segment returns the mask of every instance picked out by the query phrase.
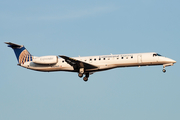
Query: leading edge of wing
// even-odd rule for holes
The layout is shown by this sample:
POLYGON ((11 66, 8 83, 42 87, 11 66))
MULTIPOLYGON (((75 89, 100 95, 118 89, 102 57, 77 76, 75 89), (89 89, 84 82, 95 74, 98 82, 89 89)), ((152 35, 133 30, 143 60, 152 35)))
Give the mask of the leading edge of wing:
POLYGON ((80 67, 78 68, 92 69, 98 68, 98 67, 88 63, 86 63, 82 61, 72 58, 62 55, 60 55, 58 56, 62 58, 66 60, 65 61, 69 64, 74 67, 75 66, 80 67))

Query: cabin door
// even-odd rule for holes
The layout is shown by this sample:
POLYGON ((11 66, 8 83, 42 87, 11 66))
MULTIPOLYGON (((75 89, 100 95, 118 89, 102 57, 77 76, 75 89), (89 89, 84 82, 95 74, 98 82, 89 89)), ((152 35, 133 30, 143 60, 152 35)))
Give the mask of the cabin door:
POLYGON ((138 63, 142 63, 142 55, 138 55, 137 58, 138 63))

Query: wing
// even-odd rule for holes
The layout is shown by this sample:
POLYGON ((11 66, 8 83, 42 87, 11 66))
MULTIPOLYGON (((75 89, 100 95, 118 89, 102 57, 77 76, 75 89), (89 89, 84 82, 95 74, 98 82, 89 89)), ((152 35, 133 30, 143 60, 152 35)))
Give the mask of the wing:
POLYGON ((69 64, 74 67, 74 69, 84 68, 85 69, 95 69, 99 67, 83 62, 83 61, 76 60, 76 59, 65 56, 60 55, 58 56, 62 58, 66 60, 65 61, 69 64))

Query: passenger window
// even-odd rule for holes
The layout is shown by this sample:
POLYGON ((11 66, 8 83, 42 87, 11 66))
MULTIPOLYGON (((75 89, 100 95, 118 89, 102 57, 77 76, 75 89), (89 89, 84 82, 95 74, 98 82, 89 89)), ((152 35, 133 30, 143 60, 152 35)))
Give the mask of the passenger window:
POLYGON ((92 59, 89 60, 92 61, 92 59))
POLYGON ((62 61, 63 63, 65 62, 63 61, 62 61))
POLYGON ((98 59, 101 60, 101 58, 98 59))
POLYGON ((119 59, 118 56, 117 59, 119 59))
POLYGON ((130 57, 133 58, 133 56, 130 57))
POLYGON ((105 61, 105 58, 104 59, 105 61))
POLYGON ((93 60, 96 61, 96 58, 93 60))
POLYGON ((120 58, 123 59, 123 58, 124 57, 120 58))
POLYGON ((125 58, 128 59, 128 57, 125 58))

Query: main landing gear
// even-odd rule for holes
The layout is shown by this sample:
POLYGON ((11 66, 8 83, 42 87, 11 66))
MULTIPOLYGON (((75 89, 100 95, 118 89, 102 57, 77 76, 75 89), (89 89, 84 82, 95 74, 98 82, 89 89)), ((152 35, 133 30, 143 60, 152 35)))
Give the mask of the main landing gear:
POLYGON ((85 77, 83 79, 85 82, 88 81, 89 75, 89 73, 85 73, 84 70, 84 68, 80 68, 79 71, 78 75, 81 79, 82 78, 84 73, 85 75, 85 77))
POLYGON ((85 82, 88 81, 89 73, 85 73, 85 77, 83 79, 85 82))
POLYGON ((84 72, 84 68, 80 68, 79 70, 79 74, 78 75, 80 78, 83 77, 84 72))
MULTIPOLYGON (((83 79, 85 82, 88 81, 89 75, 89 73, 85 73, 85 77, 83 79)), ((84 76, 82 75, 84 74, 80 73, 77 75, 81 78, 84 76)))
POLYGON ((77 75, 81 78, 84 76, 82 75, 84 74, 80 73, 77 75))

